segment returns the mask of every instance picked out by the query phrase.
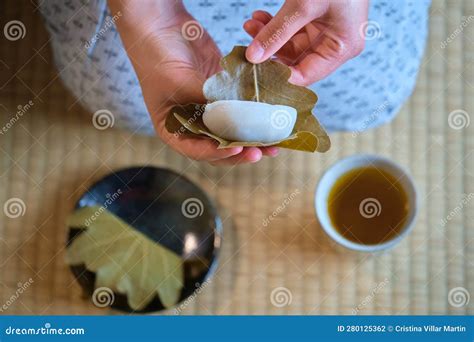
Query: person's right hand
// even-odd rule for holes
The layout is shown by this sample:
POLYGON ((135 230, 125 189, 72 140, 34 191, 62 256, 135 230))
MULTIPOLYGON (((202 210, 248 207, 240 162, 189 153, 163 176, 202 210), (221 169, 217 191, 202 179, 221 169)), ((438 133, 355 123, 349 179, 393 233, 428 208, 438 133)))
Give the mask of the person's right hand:
POLYGON ((132 1, 108 0, 112 13, 120 11, 122 15, 116 22, 122 40, 139 79, 144 99, 156 130, 161 139, 175 150, 192 159, 208 161, 212 164, 235 164, 259 161, 263 155, 274 156, 278 153, 278 148, 236 147, 217 150, 217 143, 209 138, 184 135, 176 135, 168 132, 165 127, 165 120, 171 108, 176 104, 199 103, 206 103, 202 91, 202 87, 205 80, 220 70, 219 63, 221 56, 212 39, 186 10, 180 1, 132 1), (186 26, 189 34, 193 34, 192 25, 198 37, 186 35, 186 26))
POLYGON ((368 0, 340 0, 336 1, 324 0, 286 0, 275 16, 265 11, 255 11, 250 19, 244 23, 244 29, 254 38, 246 52, 247 59, 253 63, 261 63, 275 55, 278 57, 279 61, 289 65, 292 72, 289 81, 294 84, 302 86, 308 86, 326 77, 347 61, 361 53, 365 42, 363 28, 367 22, 368 10, 368 0))

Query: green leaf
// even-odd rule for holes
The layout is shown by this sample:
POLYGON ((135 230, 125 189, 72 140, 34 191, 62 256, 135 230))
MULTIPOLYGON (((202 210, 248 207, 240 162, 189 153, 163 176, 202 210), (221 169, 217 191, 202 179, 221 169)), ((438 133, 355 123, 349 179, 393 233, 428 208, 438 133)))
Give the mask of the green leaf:
POLYGON ((265 146, 274 145, 291 149, 313 152, 326 152, 330 147, 330 140, 327 134, 311 112, 317 101, 317 95, 307 88, 290 84, 288 80, 292 71, 285 65, 274 61, 268 61, 256 65, 248 62, 245 57, 245 46, 236 46, 229 55, 225 56, 221 61, 222 71, 213 76, 206 81, 203 88, 204 95, 209 102, 221 100, 235 100, 258 101, 273 104, 286 105, 296 108, 298 114, 296 123, 292 133, 289 137, 276 143, 266 144, 258 142, 238 142, 228 141, 212 134, 202 122, 202 114, 204 105, 194 104, 173 107, 167 117, 166 126, 169 132, 176 133, 190 132, 194 134, 205 135, 218 141, 221 148, 236 146, 265 146))
POLYGON ((71 265, 79 265, 84 264, 87 269, 96 273, 95 287, 107 287, 117 292, 126 294, 129 306, 135 310, 142 310, 157 294, 165 307, 170 307, 178 302, 183 285, 183 263, 181 257, 170 250, 155 242, 129 225, 118 217, 98 206, 80 208, 72 214, 68 221, 69 226, 86 228, 85 232, 76 237, 67 250, 67 262, 71 265), (90 217, 96 217, 92 222, 90 217))

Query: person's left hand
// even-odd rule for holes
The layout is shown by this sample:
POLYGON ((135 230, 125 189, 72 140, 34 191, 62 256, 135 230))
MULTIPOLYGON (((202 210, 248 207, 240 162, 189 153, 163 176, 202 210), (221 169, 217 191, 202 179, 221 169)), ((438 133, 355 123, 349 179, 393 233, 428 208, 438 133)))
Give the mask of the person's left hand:
POLYGON ((192 159, 206 161, 214 165, 229 165, 258 162, 263 156, 275 156, 278 152, 278 147, 238 147, 219 149, 216 141, 206 137, 182 134, 178 135, 168 132, 165 126, 166 118, 173 105, 192 103, 206 103, 202 90, 204 80, 220 70, 219 63, 221 56, 213 40, 185 9, 181 1, 157 0, 140 2, 136 1, 109 0, 109 6, 113 12, 121 11, 122 15, 116 24, 125 48, 138 77, 146 105, 157 133, 163 141, 176 151, 192 159), (188 34, 198 34, 197 39, 186 35, 186 28, 193 24, 188 34))

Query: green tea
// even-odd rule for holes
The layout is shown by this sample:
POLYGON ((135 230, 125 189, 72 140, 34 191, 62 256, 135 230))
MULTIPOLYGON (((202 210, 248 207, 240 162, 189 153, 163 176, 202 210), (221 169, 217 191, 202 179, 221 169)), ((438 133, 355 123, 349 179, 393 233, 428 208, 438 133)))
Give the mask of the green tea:
POLYGON ((333 225, 340 234, 347 239, 356 243, 368 245, 379 244, 390 240, 397 236, 404 227, 409 211, 409 204, 407 195, 400 181, 383 169, 371 166, 354 169, 341 176, 335 183, 330 192, 328 200, 329 215, 333 225))

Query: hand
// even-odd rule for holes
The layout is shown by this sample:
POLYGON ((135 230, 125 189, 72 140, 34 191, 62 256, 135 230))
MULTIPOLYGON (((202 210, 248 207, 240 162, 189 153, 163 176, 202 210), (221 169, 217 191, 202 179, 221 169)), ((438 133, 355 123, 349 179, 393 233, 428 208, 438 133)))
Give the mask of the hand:
POLYGON ((159 0, 155 1, 132 1, 108 0, 112 13, 120 11, 122 15, 116 22, 121 38, 139 79, 146 105, 158 134, 164 142, 183 155, 196 160, 205 160, 213 164, 232 164, 256 162, 264 155, 275 156, 278 152, 277 147, 261 148, 253 147, 249 148, 237 147, 217 150, 217 142, 208 138, 182 135, 176 136, 165 129, 165 121, 171 107, 177 104, 202 103, 206 102, 202 92, 203 83, 207 78, 220 70, 219 63, 221 56, 212 39, 186 10, 180 1, 159 0), (190 36, 194 33, 189 26, 189 36, 181 31, 185 25, 193 25, 197 36, 190 36))
POLYGON ((368 12, 368 0, 340 0, 336 1, 322 0, 287 0, 279 11, 274 17, 266 11, 255 11, 251 19, 244 23, 244 28, 254 39, 246 51, 246 56, 249 61, 255 63, 260 63, 268 59, 275 54, 280 61, 290 66, 292 73, 289 80, 292 84, 307 86, 326 77, 345 62, 361 53, 364 47, 365 40, 360 29, 367 20, 368 12))

